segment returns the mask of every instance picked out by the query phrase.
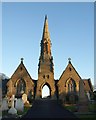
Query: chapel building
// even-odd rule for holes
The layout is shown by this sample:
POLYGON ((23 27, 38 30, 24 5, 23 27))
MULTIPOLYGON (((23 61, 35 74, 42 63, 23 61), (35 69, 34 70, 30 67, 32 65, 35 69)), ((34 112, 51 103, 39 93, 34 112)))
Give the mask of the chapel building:
POLYGON ((79 84, 80 80, 82 80, 84 84, 84 89, 87 96, 88 93, 91 97, 93 90, 92 86, 91 81, 90 79, 82 79, 74 67, 71 62, 71 59, 69 59, 67 67, 65 69, 59 79, 60 80, 55 80, 54 77, 54 67, 53 58, 51 50, 51 41, 49 32, 48 27, 48 19, 46 15, 45 18, 43 32, 41 43, 41 50, 39 59, 38 70, 38 80, 34 80, 30 75, 27 70, 23 62, 23 58, 22 57, 21 62, 7 83, 7 96, 10 97, 14 94, 17 98, 20 97, 22 97, 23 94, 26 94, 28 97, 29 101, 36 99, 40 99, 44 98, 42 96, 43 88, 45 85, 48 86, 50 93, 50 95, 45 97, 49 98, 47 99, 59 99, 65 102, 66 103, 74 103, 78 102, 79 96, 79 84))

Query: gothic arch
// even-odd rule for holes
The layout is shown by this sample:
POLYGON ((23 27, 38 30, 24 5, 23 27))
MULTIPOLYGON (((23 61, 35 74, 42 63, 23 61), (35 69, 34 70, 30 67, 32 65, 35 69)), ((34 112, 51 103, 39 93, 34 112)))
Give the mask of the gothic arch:
POLYGON ((77 85, 76 87, 76 81, 74 79, 70 78, 68 79, 67 79, 65 83, 66 91, 66 102, 71 103, 76 103, 78 101, 78 97, 76 89, 77 85))
POLYGON ((42 99, 44 97, 43 94, 44 87, 46 87, 47 91, 45 98, 46 97, 50 97, 51 95, 51 89, 50 85, 46 82, 47 83, 42 84, 41 89, 41 93, 42 99))
POLYGON ((66 82, 65 84, 66 90, 67 93, 76 92, 76 84, 75 80, 74 80, 71 78, 69 78, 66 82))
POLYGON ((23 92, 24 94, 26 90, 26 83, 24 79, 22 78, 20 79, 16 82, 16 96, 22 96, 23 92))

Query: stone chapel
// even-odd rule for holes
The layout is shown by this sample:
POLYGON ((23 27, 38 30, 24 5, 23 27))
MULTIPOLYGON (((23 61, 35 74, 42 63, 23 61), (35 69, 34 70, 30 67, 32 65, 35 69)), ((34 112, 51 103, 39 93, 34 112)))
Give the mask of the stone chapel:
POLYGON ((69 59, 67 67, 65 69, 59 79, 60 80, 55 80, 54 77, 54 67, 53 58, 51 50, 51 41, 49 32, 48 27, 48 19, 46 15, 45 18, 43 32, 41 43, 41 50, 39 59, 38 70, 38 80, 34 80, 30 75, 27 70, 23 62, 23 58, 22 57, 21 62, 11 77, 8 81, 6 85, 7 87, 7 91, 6 95, 9 97, 13 95, 14 94, 18 99, 18 97, 22 97, 23 94, 27 94, 29 101, 36 99, 42 99, 42 90, 45 85, 47 85, 49 89, 50 93, 49 97, 48 95, 47 98, 50 99, 59 99, 65 102, 66 103, 74 103, 78 102, 79 96, 79 84, 80 80, 82 80, 84 84, 84 89, 86 94, 88 93, 91 97, 93 90, 92 86, 91 81, 90 79, 82 79, 74 67, 71 62, 71 59, 69 59))

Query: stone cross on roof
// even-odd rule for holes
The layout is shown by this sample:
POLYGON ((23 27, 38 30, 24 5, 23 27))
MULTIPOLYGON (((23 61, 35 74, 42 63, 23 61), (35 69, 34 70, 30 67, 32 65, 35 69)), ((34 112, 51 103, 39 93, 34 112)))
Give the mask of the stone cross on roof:
POLYGON ((68 58, 70 64, 71 61, 71 58, 68 58))
POLYGON ((21 58, 21 62, 23 62, 24 58, 21 58))

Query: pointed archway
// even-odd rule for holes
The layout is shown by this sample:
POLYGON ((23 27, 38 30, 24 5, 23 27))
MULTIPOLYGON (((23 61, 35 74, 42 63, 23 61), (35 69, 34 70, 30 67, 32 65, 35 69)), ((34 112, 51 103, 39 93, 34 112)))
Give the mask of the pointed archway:
POLYGON ((43 84, 42 91, 42 98, 47 98, 51 96, 51 93, 50 88, 46 83, 44 86, 43 84))

